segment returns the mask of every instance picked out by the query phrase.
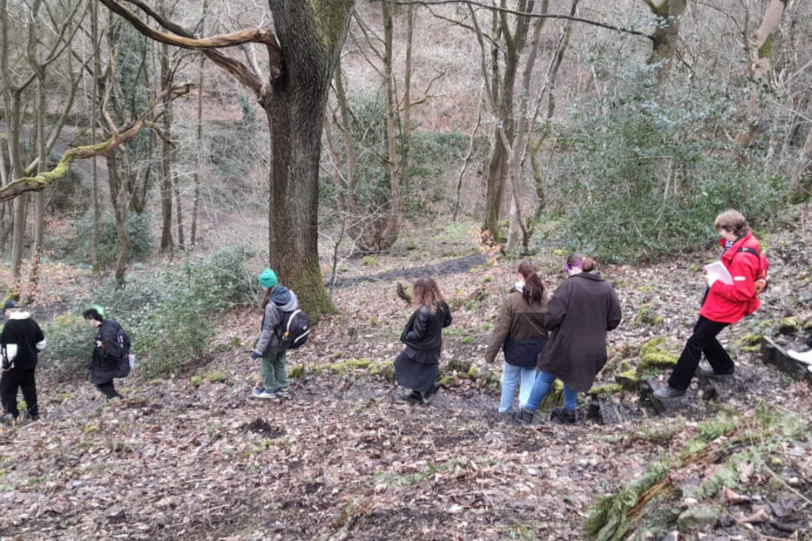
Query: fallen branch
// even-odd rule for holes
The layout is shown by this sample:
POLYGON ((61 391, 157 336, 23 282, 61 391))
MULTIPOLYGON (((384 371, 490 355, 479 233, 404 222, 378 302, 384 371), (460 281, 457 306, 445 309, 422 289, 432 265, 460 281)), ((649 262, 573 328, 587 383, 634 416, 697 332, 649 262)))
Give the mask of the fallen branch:
POLYGON ((84 159, 107 154, 116 148, 127 142, 140 132, 142 128, 158 129, 148 120, 155 110, 170 104, 175 98, 188 94, 193 83, 186 82, 168 89, 127 129, 107 141, 94 145, 73 148, 64 153, 56 167, 50 171, 44 172, 32 177, 23 177, 12 182, 0 189, 0 202, 9 201, 27 192, 40 192, 53 183, 64 178, 73 162, 77 159, 84 159))

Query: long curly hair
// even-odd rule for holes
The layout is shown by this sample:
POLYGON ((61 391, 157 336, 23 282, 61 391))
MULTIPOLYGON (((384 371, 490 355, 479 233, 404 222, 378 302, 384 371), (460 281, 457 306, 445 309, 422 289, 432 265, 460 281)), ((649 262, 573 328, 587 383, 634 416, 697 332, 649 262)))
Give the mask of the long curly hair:
POLYGON ((436 281, 433 278, 427 277, 416 280, 413 286, 413 305, 419 307, 425 305, 428 309, 430 314, 434 314, 437 306, 441 302, 446 300, 442 294, 436 281))

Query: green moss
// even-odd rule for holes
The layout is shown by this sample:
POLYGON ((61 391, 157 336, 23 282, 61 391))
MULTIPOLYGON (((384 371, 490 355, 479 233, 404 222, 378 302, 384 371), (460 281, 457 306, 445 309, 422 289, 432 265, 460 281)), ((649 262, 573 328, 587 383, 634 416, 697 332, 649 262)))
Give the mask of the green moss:
POLYGON ((635 325, 650 325, 655 326, 662 322, 663 317, 657 314, 654 307, 650 304, 642 304, 639 309, 635 321, 635 325))
POLYGON ((469 379, 476 379, 479 374, 479 370, 476 366, 472 365, 469 370, 467 375, 469 379))
POLYGON ((610 396, 618 393, 622 391, 623 387, 619 384, 607 384, 601 386, 593 387, 590 391, 590 395, 594 398, 606 398, 610 396))
POLYGON ((563 384, 560 380, 556 380, 551 387, 549 391, 542 401, 539 407, 539 411, 550 411, 554 408, 563 406, 564 402, 563 384))
POLYGON ((164 380, 161 378, 156 378, 149 380, 148 384, 151 385, 155 386, 156 385, 160 385, 164 383, 164 380))
POLYGON ((85 435, 89 435, 94 433, 100 430, 100 427, 97 425, 89 425, 83 428, 83 432, 85 435))
POLYGON ((776 330, 780 333, 785 334, 795 334, 800 330, 800 326, 797 321, 794 317, 788 317, 786 318, 782 318, 779 322, 776 330))
POLYGON ((760 352, 761 348, 760 346, 743 346, 740 350, 744 353, 756 353, 760 352))
POLYGON ((351 359, 345 362, 348 368, 355 370, 356 369, 368 369, 371 363, 371 358, 363 358, 361 359, 351 359))
POLYGON ((625 390, 635 392, 639 389, 640 380, 634 369, 622 372, 615 375, 615 381, 625 390))
POLYGON ((190 380, 190 382, 191 386, 196 388, 200 386, 204 382, 204 378, 201 376, 193 376, 190 380))
POLYGON ((634 290, 638 292, 642 292, 646 293, 652 291, 653 287, 654 286, 648 285, 643 285, 638 287, 637 286, 634 290))
POLYGON ((378 326, 379 324, 379 318, 376 316, 374 316, 369 319, 369 325, 372 326, 378 326))
POLYGON ((368 369, 368 373, 372 376, 380 377, 390 382, 395 382, 395 371, 393 362, 389 361, 371 363, 368 369))
POLYGON ((760 345, 763 339, 763 335, 755 333, 750 333, 743 336, 740 342, 742 346, 753 346, 760 345))
POLYGON ((468 336, 461 338, 461 343, 464 344, 468 344, 473 342, 473 338, 469 336, 468 336))
POLYGON ((338 359, 342 357, 343 356, 343 352, 341 351, 337 351, 332 354, 332 358, 334 359, 338 359))
POLYGON ((803 329, 806 331, 812 331, 812 320, 809 320, 804 323, 803 329))
POLYGON ((454 359, 449 361, 447 365, 447 370, 456 372, 459 374, 467 374, 471 370, 472 364, 470 361, 463 361, 454 359))
POLYGON ((288 377, 296 379, 303 378, 306 374, 306 369, 304 365, 300 364, 292 367, 288 372, 288 377))
POLYGON ((621 373, 625 373, 631 371, 633 371, 633 367, 630 362, 623 360, 620 364, 618 370, 621 373))
POLYGON ((229 376, 224 372, 219 370, 210 373, 205 376, 205 379, 211 383, 224 383, 229 380, 229 376))
POLYGON ((679 356, 663 352, 651 352, 642 358, 637 371, 640 373, 647 370, 666 369, 673 368, 677 363, 679 356))
POLYGON ((336 363, 327 365, 327 368, 330 373, 336 375, 345 375, 347 372, 347 367, 345 363, 336 363))
POLYGON ((690 264, 688 267, 688 271, 691 272, 698 272, 701 268, 699 265, 695 264, 690 264))
POLYGON ((373 256, 365 256, 362 260, 362 265, 367 266, 376 266, 379 264, 378 263, 377 259, 373 256))
POLYGON ((440 385, 447 386, 451 385, 456 379, 453 375, 443 376, 439 381, 440 385))

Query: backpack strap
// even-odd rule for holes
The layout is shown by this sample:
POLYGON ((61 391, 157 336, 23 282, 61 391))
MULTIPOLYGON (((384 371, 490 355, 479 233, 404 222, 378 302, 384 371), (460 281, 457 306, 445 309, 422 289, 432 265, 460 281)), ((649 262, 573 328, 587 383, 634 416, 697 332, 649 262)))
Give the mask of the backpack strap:
POLYGON ((761 258, 761 254, 756 250, 752 248, 748 247, 740 247, 737 251, 736 253, 748 253, 753 255, 760 259, 761 258))

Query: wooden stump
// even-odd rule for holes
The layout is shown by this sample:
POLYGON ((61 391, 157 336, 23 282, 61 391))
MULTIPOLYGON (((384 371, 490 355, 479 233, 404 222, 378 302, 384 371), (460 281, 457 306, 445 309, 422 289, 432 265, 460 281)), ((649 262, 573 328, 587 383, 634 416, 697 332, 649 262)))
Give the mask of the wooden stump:
POLYGON ((641 417, 641 413, 632 406, 626 405, 602 398, 596 398, 591 402, 588 414, 588 418, 592 419, 603 425, 611 425, 623 423, 627 421, 637 419, 641 417))
POLYGON ((640 403, 650 405, 659 415, 693 408, 693 402, 688 395, 682 398, 667 400, 660 400, 654 397, 654 389, 649 380, 644 380, 640 382, 640 403))

